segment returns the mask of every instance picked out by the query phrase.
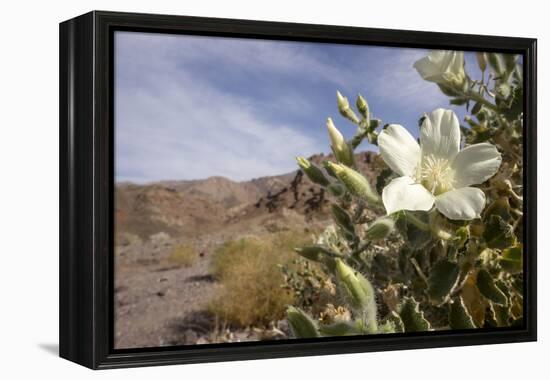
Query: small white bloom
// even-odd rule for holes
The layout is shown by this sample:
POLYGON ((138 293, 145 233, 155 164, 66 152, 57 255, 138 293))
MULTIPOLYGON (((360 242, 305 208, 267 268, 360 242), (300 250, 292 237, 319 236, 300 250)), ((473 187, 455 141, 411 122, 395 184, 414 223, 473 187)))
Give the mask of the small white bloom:
POLYGON ((391 181, 382 191, 382 199, 388 214, 402 210, 416 210, 429 211, 434 205, 437 210, 450 219, 459 220, 470 220, 479 217, 485 205, 485 195, 480 189, 468 186, 482 183, 494 175, 500 167, 502 157, 495 146, 489 143, 474 144, 460 150, 460 129, 457 117, 452 110, 437 109, 426 116, 422 124, 420 134, 420 145, 402 125, 392 124, 380 133, 378 141, 381 156, 391 169, 401 176, 391 181))
POLYGON ((430 52, 427 56, 415 62, 413 66, 418 72, 424 80, 441 84, 450 84, 458 86, 462 86, 466 77, 464 69, 464 56, 463 52, 455 51, 436 50, 430 52))

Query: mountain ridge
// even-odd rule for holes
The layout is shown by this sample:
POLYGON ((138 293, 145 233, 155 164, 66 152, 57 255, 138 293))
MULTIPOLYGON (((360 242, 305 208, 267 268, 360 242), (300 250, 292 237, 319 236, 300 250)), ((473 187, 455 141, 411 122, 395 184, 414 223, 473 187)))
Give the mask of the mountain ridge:
MULTIPOLYGON (((160 181, 143 185, 125 182, 116 185, 115 200, 116 236, 118 240, 129 234, 145 239, 161 231, 172 236, 195 236, 222 229, 231 224, 281 218, 293 213, 305 220, 328 218, 328 196, 322 188, 308 180, 299 169, 281 175, 261 177, 239 182, 220 176, 216 176, 195 180, 172 180, 160 181)), ((372 180, 377 172, 376 153, 369 151, 356 153, 357 169, 372 180)), ((310 157, 309 160, 319 165, 325 160, 335 160, 332 155, 317 154, 310 157)))

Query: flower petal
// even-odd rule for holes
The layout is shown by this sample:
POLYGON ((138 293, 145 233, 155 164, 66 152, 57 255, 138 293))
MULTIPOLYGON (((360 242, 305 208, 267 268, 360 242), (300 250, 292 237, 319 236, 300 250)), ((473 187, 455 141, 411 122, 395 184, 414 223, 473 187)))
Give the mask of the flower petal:
POLYGON ((460 146, 460 130, 458 118, 452 110, 447 110, 440 108, 428 114, 427 114, 422 124, 420 132, 420 143, 423 156, 431 155, 451 161, 455 157, 459 150, 460 146))
POLYGON ((441 80, 442 76, 442 72, 439 66, 432 60, 430 56, 427 56, 415 62, 413 66, 424 80, 435 82, 441 80))
POLYGON ((378 144, 382 158, 391 169, 398 174, 404 176, 412 176, 415 170, 420 161, 420 148, 417 142, 414 138, 405 128, 400 125, 395 124, 391 124, 378 135, 378 144))
POLYGON ((454 187, 459 188, 475 184, 481 184, 495 174, 498 170, 501 164, 502 159, 501 155, 495 146, 489 143, 480 143, 466 147, 458 153, 451 165, 455 173, 455 180, 454 187))
POLYGON ((480 215, 485 206, 485 194, 480 189, 471 187, 465 187, 447 192, 440 195, 435 198, 435 208, 448 218, 454 220, 470 220, 481 217, 480 215))
POLYGON ((407 176, 403 176, 393 180, 383 189, 382 196, 383 203, 388 214, 402 210, 417 211, 415 210, 427 211, 432 208, 434 201, 433 195, 425 188, 420 184, 415 183, 413 179, 407 176))
POLYGON ((459 75, 464 73, 464 66, 465 62, 464 57, 464 53, 460 51, 453 51, 452 55, 452 59, 449 67, 450 71, 454 73, 455 75, 459 75))

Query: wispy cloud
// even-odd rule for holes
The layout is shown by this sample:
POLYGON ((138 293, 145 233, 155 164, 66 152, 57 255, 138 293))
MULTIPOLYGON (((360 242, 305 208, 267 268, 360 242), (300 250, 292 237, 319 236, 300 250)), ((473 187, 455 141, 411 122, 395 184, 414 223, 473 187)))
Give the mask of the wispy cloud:
MULTIPOLYGON (((263 117, 261 112, 248 97, 221 90, 191 72, 178 68, 177 62, 161 54, 172 51, 161 44, 161 49, 156 50, 149 46, 146 52, 154 54, 154 59, 138 56, 143 49, 130 49, 126 55, 118 57, 116 79, 121 81, 116 88, 116 152, 117 181, 145 182, 166 179, 190 179, 218 175, 240 180, 286 172, 295 168, 294 157, 297 153, 312 154, 319 149, 319 143, 299 129, 263 117)), ((283 96, 287 104, 305 107, 303 99, 292 100, 292 94, 283 96)))
MULTIPOLYGON (((283 173, 295 169, 294 156, 329 151, 324 124, 326 116, 336 116, 335 91, 339 88, 352 99, 359 92, 367 96, 374 114, 388 122, 399 122, 413 131, 421 114, 447 102, 434 86, 421 80, 412 67, 413 62, 425 54, 425 50, 342 45, 287 42, 123 32, 117 32, 116 39, 115 87, 116 181, 146 182, 170 179, 194 179, 218 175, 240 180, 283 173)), ((347 121, 336 120, 344 134, 351 135, 354 129, 347 121)))

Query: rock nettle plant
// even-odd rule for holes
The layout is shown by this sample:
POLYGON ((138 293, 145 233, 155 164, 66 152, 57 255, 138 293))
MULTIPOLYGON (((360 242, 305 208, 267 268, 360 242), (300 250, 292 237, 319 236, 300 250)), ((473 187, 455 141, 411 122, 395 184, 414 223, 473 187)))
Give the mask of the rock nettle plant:
POLYGON ((294 335, 299 338, 363 334, 511 326, 521 324, 523 312, 522 267, 522 170, 523 86, 522 65, 517 56, 492 53, 477 53, 477 62, 482 73, 481 78, 473 79, 466 72, 463 52, 434 51, 413 65, 424 80, 435 83, 454 105, 464 106, 469 113, 462 126, 453 110, 437 109, 424 115, 419 122, 419 142, 403 127, 396 124, 382 125, 381 121, 373 118, 366 100, 359 94, 354 111, 347 98, 337 92, 338 113, 357 127, 354 137, 347 141, 329 117, 327 127, 335 162, 326 160, 321 168, 300 156, 297 163, 311 181, 324 188, 331 194, 334 225, 319 237, 315 245, 297 248, 297 253, 307 260, 315 262, 338 287, 340 317, 327 321, 296 305, 288 308, 287 319, 294 335), (372 185, 357 169, 354 151, 364 139, 377 146, 385 166, 372 185))

